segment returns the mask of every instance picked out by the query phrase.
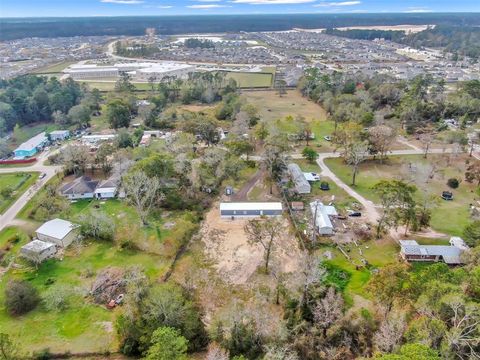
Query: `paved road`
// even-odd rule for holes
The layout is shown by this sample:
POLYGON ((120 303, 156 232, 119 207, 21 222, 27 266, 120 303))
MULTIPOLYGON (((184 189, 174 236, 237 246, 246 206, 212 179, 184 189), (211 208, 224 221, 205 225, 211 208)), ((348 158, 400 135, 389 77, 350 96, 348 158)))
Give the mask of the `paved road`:
MULTIPOLYGON (((52 153, 44 152, 38 157, 38 161, 34 165, 25 167, 0 168, 0 174, 19 172, 38 172, 47 174, 43 179, 40 179, 16 200, 6 211, 3 215, 0 215, 0 231, 7 227, 7 226, 16 224, 15 219, 20 211, 37 192, 52 178, 61 170, 61 166, 47 166, 43 164, 44 160, 52 153)), ((60 151, 58 149, 53 152, 60 151)))

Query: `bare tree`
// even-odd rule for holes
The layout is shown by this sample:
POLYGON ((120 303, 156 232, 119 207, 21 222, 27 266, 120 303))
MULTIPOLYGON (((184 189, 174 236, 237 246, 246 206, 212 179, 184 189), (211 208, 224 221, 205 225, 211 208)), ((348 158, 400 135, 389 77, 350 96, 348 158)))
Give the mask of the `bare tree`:
POLYGON ((156 203, 162 200, 164 195, 160 193, 159 194, 160 184, 157 178, 149 178, 143 171, 135 171, 123 177, 122 185, 125 191, 128 201, 135 207, 143 225, 147 225, 147 218, 152 207, 156 203))
POLYGON ((374 336, 374 341, 379 350, 386 352, 392 352, 395 348, 400 342, 402 338, 404 331, 406 327, 405 315, 402 313, 391 313, 389 317, 382 322, 378 330, 374 336))
POLYGON ((377 155, 378 152, 381 162, 385 158, 388 152, 391 148, 394 140, 396 136, 395 130, 392 128, 385 125, 379 125, 373 127, 369 129, 369 135, 368 140, 370 144, 370 151, 377 155))
POLYGON ((275 218, 266 218, 264 217, 260 219, 253 219, 248 222, 245 226, 245 231, 248 237, 251 244, 257 244, 261 245, 264 250, 265 270, 268 274, 269 261, 274 247, 275 242, 278 238, 283 230, 282 222, 275 218))
POLYGON ((270 346, 268 347, 267 347, 265 355, 263 359, 266 360, 298 360, 300 359, 296 352, 292 350, 287 347, 281 346, 270 346))
POLYGON ((420 137, 421 146, 423 151, 423 157, 426 159, 431 146, 434 141, 435 137, 435 134, 431 132, 429 132, 422 134, 420 137))
POLYGON ((219 346, 215 344, 211 344, 208 349, 208 352, 205 358, 205 360, 229 360, 229 356, 227 351, 223 349, 219 346))
POLYGON ((359 165, 364 161, 365 161, 368 156, 368 145, 364 142, 356 142, 351 145, 346 151, 346 157, 345 159, 347 163, 352 169, 352 186, 355 186, 356 182, 356 177, 358 173, 359 169, 359 165))
POLYGON ((325 297, 318 302, 313 311, 314 320, 316 325, 323 329, 325 335, 328 328, 334 324, 338 320, 342 317, 343 313, 344 302, 341 294, 337 293, 333 287, 330 287, 327 291, 325 297))
POLYGON ((319 259, 313 255, 309 254, 306 251, 302 260, 303 267, 301 273, 302 277, 301 281, 302 285, 302 298, 301 303, 306 306, 309 302, 309 296, 310 288, 314 285, 320 283, 326 272, 319 259))

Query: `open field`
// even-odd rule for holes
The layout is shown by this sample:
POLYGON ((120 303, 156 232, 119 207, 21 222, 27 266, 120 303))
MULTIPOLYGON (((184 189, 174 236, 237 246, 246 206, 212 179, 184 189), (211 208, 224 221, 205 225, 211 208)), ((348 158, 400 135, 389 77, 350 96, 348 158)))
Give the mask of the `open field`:
POLYGON ((11 188, 13 191, 10 197, 5 198, 0 193, 0 214, 4 213, 23 193, 33 185, 38 178, 39 173, 35 172, 31 172, 27 173, 22 172, 20 173, 0 174, 0 190, 11 188))
MULTIPOLYGON (((410 156, 392 156, 382 164, 378 161, 367 161, 360 166, 360 171, 357 177, 357 184, 354 189, 363 196, 377 203, 380 199, 372 192, 372 188, 380 179, 397 179, 414 183, 419 189, 416 196, 420 197, 423 189, 429 194, 439 196, 439 206, 432 211, 431 227, 437 231, 451 235, 461 235, 464 227, 470 221, 469 204, 475 203, 479 197, 476 192, 478 186, 462 181, 458 189, 449 189, 446 184, 448 179, 453 177, 462 180, 464 176, 466 155, 459 155, 456 159, 452 159, 450 164, 445 163, 447 155, 429 155, 427 160, 420 155, 412 155, 410 156), (454 195, 454 201, 445 201, 440 199, 441 192, 447 190, 452 191, 454 195), (434 172, 433 178, 429 180, 429 173, 434 172)), ((343 163, 342 158, 326 159, 327 166, 347 184, 351 184, 351 169, 343 163)))
MULTIPOLYGON (((82 81, 83 85, 84 84, 91 89, 96 88, 99 90, 104 92, 113 91, 115 87, 115 81, 82 81)), ((151 89, 151 88, 150 84, 146 83, 132 83, 138 91, 146 91, 151 89)))
POLYGON ((77 62, 75 61, 61 61, 63 62, 47 65, 47 66, 35 69, 32 73, 35 74, 46 74, 61 73, 64 69, 73 64, 77 62))
POLYGON ((273 73, 264 73, 242 72, 227 72, 227 79, 232 79, 236 80, 239 87, 242 88, 268 88, 272 86, 273 78, 273 73))

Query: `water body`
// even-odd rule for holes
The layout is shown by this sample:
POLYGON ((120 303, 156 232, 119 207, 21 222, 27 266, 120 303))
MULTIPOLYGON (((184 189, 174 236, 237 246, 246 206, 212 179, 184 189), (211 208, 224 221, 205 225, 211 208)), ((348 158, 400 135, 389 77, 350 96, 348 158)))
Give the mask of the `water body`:
POLYGON ((303 14, 239 15, 213 15, 179 16, 97 17, 69 18, 0 18, 0 40, 10 40, 28 37, 63 37, 108 35, 115 36, 124 35, 137 36, 145 34, 145 29, 151 27, 156 29, 157 34, 167 35, 197 33, 209 33, 271 31, 283 31, 295 28, 310 29, 355 26, 378 25, 396 25, 409 24, 413 25, 436 24, 463 26, 480 26, 480 13, 423 13, 421 14, 303 14))

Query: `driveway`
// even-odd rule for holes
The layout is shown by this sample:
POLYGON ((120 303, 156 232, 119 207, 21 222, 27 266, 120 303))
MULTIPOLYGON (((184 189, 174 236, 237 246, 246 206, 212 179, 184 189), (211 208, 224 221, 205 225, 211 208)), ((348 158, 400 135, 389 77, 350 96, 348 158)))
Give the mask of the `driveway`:
MULTIPOLYGON (((39 161, 32 166, 22 167, 0 168, 0 174, 20 172, 38 172, 46 174, 44 178, 40 179, 27 190, 7 209, 3 215, 0 215, 0 231, 4 229, 5 227, 14 225, 16 216, 28 202, 45 184, 59 172, 61 171, 62 166, 48 166, 43 164, 43 162, 50 154, 49 152, 42 154, 38 157, 39 161)), ((56 149, 55 152, 60 150, 56 149)))

